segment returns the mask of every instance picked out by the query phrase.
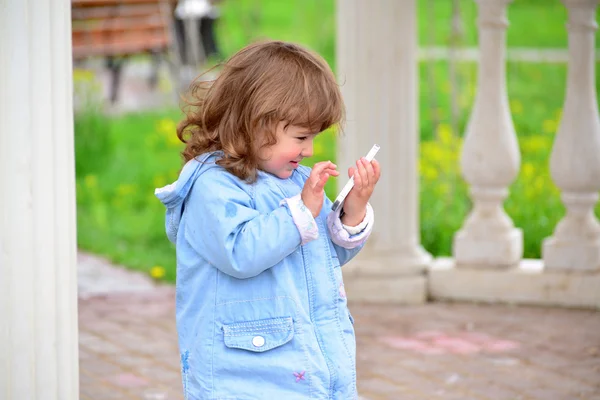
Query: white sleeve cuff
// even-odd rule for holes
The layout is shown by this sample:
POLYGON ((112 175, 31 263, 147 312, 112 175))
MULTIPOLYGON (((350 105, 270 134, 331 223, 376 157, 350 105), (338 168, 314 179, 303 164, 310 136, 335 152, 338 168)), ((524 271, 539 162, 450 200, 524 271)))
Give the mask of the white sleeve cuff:
POLYGON ((317 224, 310 210, 303 204, 300 193, 296 196, 282 200, 281 204, 285 203, 287 205, 293 220, 301 236, 301 244, 303 245, 319 237, 319 232, 317 224))
POLYGON ((330 212, 327 217, 327 223, 331 238, 334 243, 346 249, 352 249, 361 245, 364 244, 370 235, 374 222, 374 213, 370 204, 367 204, 366 216, 358 226, 354 227, 349 227, 342 224, 340 217, 341 208, 334 212, 330 212))
POLYGON ((350 234, 350 236, 359 234, 360 233, 365 229, 369 222, 369 219, 365 217, 361 223, 359 225, 355 226, 350 226, 343 224, 342 223, 342 227, 350 234))

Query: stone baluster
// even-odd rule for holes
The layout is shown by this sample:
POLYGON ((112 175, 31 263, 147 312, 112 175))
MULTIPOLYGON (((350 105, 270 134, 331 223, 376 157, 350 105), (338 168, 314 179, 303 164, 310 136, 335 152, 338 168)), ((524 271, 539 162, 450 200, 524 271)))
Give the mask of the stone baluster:
POLYGON ((401 296, 402 289, 394 278, 405 277, 414 278, 413 293, 418 293, 413 299, 424 299, 423 271, 432 257, 420 246, 418 184, 418 76, 416 10, 416 0, 383 0, 372 2, 360 0, 337 0, 337 74, 347 108, 347 123, 345 133, 338 142, 338 165, 342 173, 338 185, 340 189, 347 180, 347 167, 354 164, 355 160, 365 155, 375 142, 382 145, 377 157, 382 166, 383 173, 372 199, 376 221, 374 231, 365 250, 353 262, 352 268, 345 268, 345 274, 349 276, 353 267, 361 275, 358 284, 361 290, 368 287, 371 293, 362 299, 372 300, 376 297, 393 301, 401 296), (378 284, 369 285, 369 278, 378 284), (389 290, 381 288, 387 284, 389 290))
POLYGON ((598 26, 595 20, 597 0, 562 0, 568 10, 568 35, 569 57, 566 95, 562 117, 555 140, 550 161, 551 174, 556 185, 561 189, 563 202, 566 208, 566 215, 557 225, 553 235, 545 240, 542 247, 542 256, 546 270, 600 270, 600 225, 592 210, 599 199, 600 183, 600 123, 595 82, 595 67, 594 63, 595 41, 594 33, 598 26))
POLYGON ((475 101, 467 127, 461 157, 462 174, 470 186, 470 193, 473 203, 473 208, 460 231, 454 236, 453 251, 457 267, 465 266, 477 268, 497 268, 514 266, 520 261, 523 251, 522 231, 514 227, 512 220, 505 212, 502 204, 508 193, 508 187, 517 175, 520 163, 520 155, 515 132, 508 104, 506 84, 505 47, 507 22, 506 9, 511 0, 476 0, 478 7, 478 24, 480 57, 475 101))
POLYGON ((2 0, 0 15, 0 399, 35 400, 71 400, 79 397, 75 201, 72 89, 72 66, 70 2, 46 0, 30 1, 2 0))

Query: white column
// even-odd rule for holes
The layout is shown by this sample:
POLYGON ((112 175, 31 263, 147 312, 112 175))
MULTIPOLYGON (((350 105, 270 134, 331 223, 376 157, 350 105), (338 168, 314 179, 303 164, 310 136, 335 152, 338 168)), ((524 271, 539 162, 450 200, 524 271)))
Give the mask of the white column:
POLYGON ((553 179, 562 192, 562 199, 567 211, 566 215, 556 226, 553 236, 545 240, 542 247, 543 259, 546 269, 578 270, 600 270, 600 225, 592 210, 598 200, 600 188, 600 122, 595 84, 594 54, 595 50, 595 41, 594 32, 598 28, 595 20, 597 0, 562 0, 568 10, 569 17, 568 24, 569 59, 566 95, 563 112, 551 155, 550 166, 553 179))
POLYGON ((36 399, 67 400, 78 398, 78 353, 74 157, 72 109, 71 29, 70 2, 45 0, 34 1, 2 0, 0 21, 0 398, 26 400, 36 399))
POLYGON ((382 175, 371 202, 374 208, 376 219, 375 228, 366 250, 367 254, 387 255, 393 258, 394 265, 369 264, 364 272, 371 274, 397 274, 400 269, 423 270, 431 257, 421 248, 419 236, 418 155, 418 92, 417 21, 415 0, 380 0, 372 2, 357 0, 337 0, 338 21, 336 65, 338 78, 347 108, 347 121, 345 133, 339 140, 337 164, 342 173, 339 188, 347 181, 347 169, 360 157, 365 155, 375 142, 382 146, 376 158, 382 164, 382 175))
POLYGON ((511 219, 505 212, 502 204, 508 193, 508 187, 517 175, 520 163, 520 155, 507 98, 505 70, 505 34, 508 23, 506 16, 507 4, 512 0, 476 0, 478 5, 478 25, 480 58, 479 62, 477 88, 474 106, 467 126, 461 159, 461 167, 464 178, 470 185, 470 192, 473 203, 473 208, 460 231, 454 237, 453 251, 457 266, 489 268, 514 266, 521 260, 523 249, 522 231, 515 228, 511 219))

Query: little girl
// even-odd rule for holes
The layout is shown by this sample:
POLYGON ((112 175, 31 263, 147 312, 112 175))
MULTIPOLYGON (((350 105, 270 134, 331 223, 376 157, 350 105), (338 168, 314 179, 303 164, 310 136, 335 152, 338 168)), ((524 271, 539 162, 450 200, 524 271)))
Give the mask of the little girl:
POLYGON ((177 251, 176 316, 185 399, 249 400, 356 399, 355 339, 352 318, 347 307, 341 268, 358 253, 369 236, 374 222, 373 211, 368 201, 380 176, 380 164, 361 159, 347 172, 356 182, 341 211, 331 212, 332 202, 324 196, 324 187, 329 177, 340 175, 330 161, 317 163, 312 170, 299 164, 304 158, 312 156, 314 137, 329 127, 343 122, 344 105, 333 74, 322 58, 292 43, 267 42, 248 45, 229 59, 217 79, 205 90, 197 83, 192 93, 200 96, 178 128, 178 137, 187 145, 182 153, 186 162, 177 182, 156 190, 156 196, 166 205, 166 230, 177 251))

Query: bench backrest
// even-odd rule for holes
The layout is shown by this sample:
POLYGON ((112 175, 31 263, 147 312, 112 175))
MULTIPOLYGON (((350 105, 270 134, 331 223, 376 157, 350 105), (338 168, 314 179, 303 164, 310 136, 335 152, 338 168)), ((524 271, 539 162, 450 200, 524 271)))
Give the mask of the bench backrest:
POLYGON ((73 58, 78 59, 94 56, 122 56, 157 51, 164 51, 169 47, 171 40, 170 26, 173 7, 177 0, 71 0, 73 58))

